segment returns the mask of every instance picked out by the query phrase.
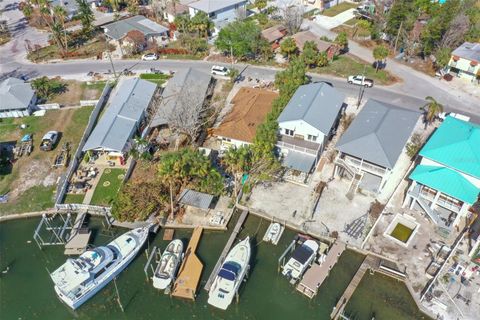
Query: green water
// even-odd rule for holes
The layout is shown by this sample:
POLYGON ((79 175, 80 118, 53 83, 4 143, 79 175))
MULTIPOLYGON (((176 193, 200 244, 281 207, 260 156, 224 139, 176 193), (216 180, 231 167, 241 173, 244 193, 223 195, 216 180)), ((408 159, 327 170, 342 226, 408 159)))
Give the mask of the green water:
MULTIPOLYGON (((9 319, 173 319, 328 319, 333 306, 341 295, 361 263, 363 256, 348 250, 342 256, 314 300, 310 300, 295 291, 286 279, 277 274, 277 259, 294 237, 294 232, 286 230, 278 246, 260 242, 269 223, 254 216, 249 216, 240 234, 242 238, 248 235, 252 237, 252 249, 251 271, 247 283, 242 286, 240 293, 240 302, 232 304, 227 311, 221 311, 213 308, 206 303, 208 296, 203 286, 228 238, 229 232, 204 232, 197 253, 204 264, 204 270, 197 300, 193 302, 172 298, 155 289, 146 279, 143 268, 147 258, 145 254, 140 254, 118 278, 117 285, 125 312, 122 312, 116 301, 115 287, 112 282, 75 312, 63 305, 56 296, 46 269, 52 271, 65 261, 62 248, 58 246, 45 248, 41 251, 34 242, 28 243, 39 220, 33 219, 0 223, 0 269, 10 266, 8 273, 0 275, 0 319, 9 319)), ((378 319, 396 319, 381 316, 386 305, 381 300, 375 301, 375 296, 370 293, 369 298, 368 309, 363 308, 361 298, 354 301, 362 311, 356 319, 369 319, 371 310, 375 310, 378 319)), ((112 235, 106 235, 101 232, 100 220, 90 219, 90 226, 94 231, 94 245, 104 244, 111 240, 112 235)), ((385 315, 402 315, 402 319, 417 319, 414 314, 407 312, 388 313, 388 309, 399 307, 394 304, 387 306, 385 315)), ((149 246, 158 245, 163 249, 167 242, 161 240, 163 235, 161 231, 156 237, 152 237, 149 246)), ((174 236, 188 241, 191 231, 176 231, 174 236)), ((126 230, 116 229, 118 235, 126 230)))

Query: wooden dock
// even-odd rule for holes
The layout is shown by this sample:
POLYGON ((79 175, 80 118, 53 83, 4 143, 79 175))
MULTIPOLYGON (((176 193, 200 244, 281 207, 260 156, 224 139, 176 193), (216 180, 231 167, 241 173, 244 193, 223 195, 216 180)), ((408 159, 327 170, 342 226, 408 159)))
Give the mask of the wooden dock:
POLYGON ((359 268, 341 297, 331 313, 330 318, 335 320, 338 319, 343 312, 349 300, 353 294, 366 272, 369 269, 377 270, 379 266, 381 259, 375 256, 368 254, 359 268))
POLYGON ((86 249, 91 236, 91 231, 86 228, 82 228, 84 222, 87 214, 86 212, 82 212, 77 214, 75 221, 68 239, 65 245, 65 249, 64 254, 67 255, 74 255, 83 253, 86 249))
POLYGON ((195 300, 197 287, 200 280, 203 267, 202 263, 195 253, 202 234, 203 228, 201 227, 196 227, 191 237, 182 263, 179 270, 177 278, 173 286, 172 296, 193 300, 195 300))
POLYGON ((328 276, 331 270, 337 262, 341 254, 346 250, 346 246, 344 243, 337 241, 331 247, 328 251, 324 261, 320 264, 314 263, 306 272, 300 283, 296 287, 297 290, 305 295, 311 299, 315 297, 317 293, 319 288, 323 283, 328 276))
POLYGON ((248 214, 248 210, 243 210, 235 226, 233 231, 224 248, 212 272, 205 285, 204 290, 209 291, 213 282, 217 275, 219 270, 222 265, 236 238, 248 214))

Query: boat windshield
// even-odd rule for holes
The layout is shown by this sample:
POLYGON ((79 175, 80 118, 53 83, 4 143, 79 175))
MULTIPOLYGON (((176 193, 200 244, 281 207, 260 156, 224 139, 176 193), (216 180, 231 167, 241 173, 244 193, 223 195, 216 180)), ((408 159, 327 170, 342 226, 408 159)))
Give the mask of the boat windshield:
POLYGON ((238 263, 229 261, 223 265, 219 273, 219 276, 225 279, 232 281, 234 281, 241 267, 238 263))

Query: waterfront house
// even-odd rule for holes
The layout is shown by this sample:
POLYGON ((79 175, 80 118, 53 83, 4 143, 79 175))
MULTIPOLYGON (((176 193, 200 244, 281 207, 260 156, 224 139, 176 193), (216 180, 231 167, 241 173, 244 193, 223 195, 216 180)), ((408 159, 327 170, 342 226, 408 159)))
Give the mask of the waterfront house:
POLYGON ((296 44, 299 51, 302 52, 304 46, 307 41, 313 41, 316 45, 319 52, 324 52, 327 54, 327 58, 330 60, 339 52, 339 48, 335 43, 325 41, 320 39, 317 35, 310 31, 302 31, 297 33, 292 36, 296 44))
POLYGON ((221 149, 225 150, 231 147, 239 147, 243 145, 247 145, 253 143, 258 125, 264 122, 265 118, 272 108, 272 102, 278 97, 277 93, 264 89, 256 88, 242 87, 232 100, 233 108, 218 127, 213 130, 213 134, 221 143, 221 149))
POLYGON ((469 209, 476 201, 480 193, 480 125, 468 122, 451 117, 447 117, 437 130, 433 134, 419 153, 420 159, 417 165, 409 177, 411 183, 404 204, 412 209, 420 207, 441 230, 448 233, 460 222, 460 217, 465 217, 469 209))
POLYGON ((20 117, 29 116, 32 112, 36 104, 37 97, 30 83, 27 83, 20 79, 10 77, 0 83, 0 118, 20 117))
POLYGON ((129 79, 123 79, 117 84, 104 113, 88 138, 82 150, 106 155, 111 160, 118 159, 122 162, 130 145, 130 141, 135 135, 141 131, 145 124, 146 117, 157 88, 156 84, 137 78, 131 78, 129 79))
POLYGON ((142 49, 147 47, 148 44, 164 45, 168 40, 168 28, 165 27, 141 15, 137 15, 132 17, 120 20, 103 26, 104 32, 110 43, 120 50, 122 56, 131 52, 131 46, 138 46, 142 49), (138 35, 142 35, 144 41, 141 41, 141 47, 138 39, 138 35), (133 39, 133 35, 135 35, 135 39, 133 39))
POLYGON ((212 95, 214 84, 213 79, 210 74, 193 68, 186 68, 178 71, 174 75, 168 82, 162 93, 160 103, 150 124, 150 128, 165 129, 170 128, 172 124, 182 122, 184 126, 196 126, 199 120, 198 116, 201 116, 198 111, 202 110, 208 98, 212 95))
POLYGON ((420 118, 420 113, 415 111, 405 109, 380 101, 369 99, 337 143, 336 148, 339 152, 335 161, 334 176, 347 177, 351 178, 350 187, 352 195, 358 188, 376 195, 383 190, 388 180, 396 171, 396 165, 420 118))
POLYGON ((303 173, 303 177, 306 179, 308 175, 317 164, 320 156, 324 149, 327 142, 336 131, 341 113, 344 108, 344 104, 345 96, 329 85, 323 82, 318 82, 300 86, 294 94, 278 118, 279 131, 279 135, 277 143, 278 151, 282 158, 283 166, 299 173, 303 173))
POLYGON ((199 12, 203 12, 206 13, 215 25, 215 35, 224 26, 232 22, 237 19, 245 19, 247 0, 221 0, 223 1, 215 0, 184 0, 181 2, 189 7, 189 13, 192 18, 199 12))
POLYGON ((474 43, 466 42, 453 51, 449 62, 447 66, 447 72, 453 73, 457 76, 468 80, 473 81, 480 79, 480 43, 474 43))

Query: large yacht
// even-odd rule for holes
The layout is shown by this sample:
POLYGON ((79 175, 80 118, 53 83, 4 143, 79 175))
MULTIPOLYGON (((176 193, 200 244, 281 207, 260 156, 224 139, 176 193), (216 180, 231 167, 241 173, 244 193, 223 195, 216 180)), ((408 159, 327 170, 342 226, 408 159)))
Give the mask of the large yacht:
POLYGON ((210 287, 208 302, 211 305, 220 309, 226 310, 232 301, 239 288, 240 285, 247 271, 251 254, 250 239, 247 237, 236 245, 228 254, 213 283, 211 289, 210 287))
POLYGON ((105 246, 101 246, 87 251, 82 254, 76 259, 69 259, 61 266, 51 274, 55 290, 60 299, 68 305, 71 309, 76 309, 99 291, 121 272, 133 259, 137 254, 147 239, 149 231, 149 227, 145 227, 132 230, 120 236, 105 246))
POLYGON ((301 278, 303 274, 306 270, 311 264, 315 258, 319 247, 317 242, 311 240, 307 240, 296 248, 287 263, 283 268, 282 274, 295 281, 301 278))
POLYGON ((178 268, 182 259, 183 253, 183 243, 180 239, 175 239, 169 243, 167 247, 161 257, 154 274, 153 279, 153 286, 158 289, 165 289, 171 284, 175 277, 178 268))

